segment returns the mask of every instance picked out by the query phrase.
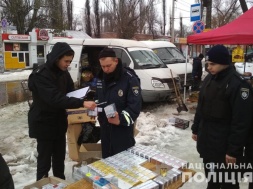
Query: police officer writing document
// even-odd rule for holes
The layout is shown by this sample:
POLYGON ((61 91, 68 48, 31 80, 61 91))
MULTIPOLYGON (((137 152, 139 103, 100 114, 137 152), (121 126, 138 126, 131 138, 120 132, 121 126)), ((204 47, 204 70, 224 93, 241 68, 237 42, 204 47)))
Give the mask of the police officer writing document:
POLYGON ((217 45, 209 49, 207 61, 209 74, 204 80, 200 91, 198 103, 193 125, 192 126, 192 137, 197 143, 197 150, 203 159, 206 176, 209 178, 208 183, 208 189, 239 189, 239 185, 235 168, 236 163, 240 168, 240 161, 243 155, 243 148, 247 139, 249 129, 252 123, 252 93, 249 85, 235 70, 230 64, 228 49, 222 45, 217 45))
POLYGON ((65 109, 85 107, 92 110, 96 107, 95 102, 89 101, 72 97, 67 97, 66 94, 74 90, 74 84, 67 69, 70 65, 74 56, 74 52, 68 44, 59 42, 55 44, 50 54, 48 54, 46 63, 34 70, 29 77, 28 86, 32 92, 33 102, 28 114, 29 136, 37 139, 37 149, 38 153, 37 164, 37 181, 44 177, 48 177, 48 173, 51 167, 52 162, 52 167, 53 175, 60 178, 65 179, 64 172, 64 165, 66 146, 67 116, 65 109))
POLYGON ((137 118, 141 110, 142 101, 141 97, 141 93, 140 82, 138 77, 132 69, 128 68, 123 68, 121 60, 117 58, 115 53, 111 48, 106 48, 100 52, 99 57, 100 64, 102 69, 98 74, 97 89, 96 93, 99 103, 107 102, 100 107, 103 107, 103 112, 99 112, 98 117, 101 129, 101 134, 102 156, 104 158, 114 155, 131 147, 135 145, 134 132, 134 122, 137 118), (105 108, 113 104, 115 105, 115 115, 107 117, 106 115, 105 108))

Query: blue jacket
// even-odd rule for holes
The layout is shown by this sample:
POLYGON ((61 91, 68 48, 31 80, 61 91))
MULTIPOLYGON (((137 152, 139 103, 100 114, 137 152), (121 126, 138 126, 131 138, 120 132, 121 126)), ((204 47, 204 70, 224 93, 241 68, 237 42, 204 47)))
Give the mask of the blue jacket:
POLYGON ((122 67, 120 59, 112 78, 107 78, 103 71, 98 74, 97 88, 96 92, 99 103, 104 102, 108 102, 102 106, 103 108, 108 105, 115 103, 116 109, 119 115, 120 119, 120 125, 116 126, 116 125, 109 124, 106 116, 104 111, 99 113, 98 118, 100 124, 101 130, 102 156, 105 158, 125 150, 135 144, 134 135, 133 136, 134 128, 134 122, 137 118, 141 110, 142 101, 141 94, 140 82, 138 77, 133 70, 130 70, 122 67))

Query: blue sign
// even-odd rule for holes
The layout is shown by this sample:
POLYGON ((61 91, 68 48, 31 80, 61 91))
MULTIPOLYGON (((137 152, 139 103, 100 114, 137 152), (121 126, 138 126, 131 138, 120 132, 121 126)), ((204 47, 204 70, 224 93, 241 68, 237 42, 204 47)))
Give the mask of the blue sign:
POLYGON ((193 32, 195 33, 199 33, 203 32, 205 28, 205 24, 201 21, 196 21, 193 26, 193 32))
POLYGON ((194 21, 202 20, 201 19, 201 4, 199 3, 197 4, 195 4, 191 5, 191 9, 190 14, 191 22, 194 21))
POLYGON ((2 28, 7 28, 8 23, 7 20, 8 19, 3 18, 1 22, 2 26, 2 28))

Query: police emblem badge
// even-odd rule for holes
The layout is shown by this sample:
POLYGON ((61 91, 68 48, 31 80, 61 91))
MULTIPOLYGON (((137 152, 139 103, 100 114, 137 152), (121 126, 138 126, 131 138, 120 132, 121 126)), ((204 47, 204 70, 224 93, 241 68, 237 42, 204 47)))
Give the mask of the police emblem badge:
POLYGON ((123 95, 123 90, 119 89, 118 94, 118 96, 122 97, 123 95))
POLYGON ((132 88, 133 94, 136 96, 140 95, 139 94, 139 87, 137 86, 133 87, 132 88))
POLYGON ((241 88, 240 92, 241 94, 242 99, 244 100, 248 98, 249 96, 249 89, 245 88, 241 88))

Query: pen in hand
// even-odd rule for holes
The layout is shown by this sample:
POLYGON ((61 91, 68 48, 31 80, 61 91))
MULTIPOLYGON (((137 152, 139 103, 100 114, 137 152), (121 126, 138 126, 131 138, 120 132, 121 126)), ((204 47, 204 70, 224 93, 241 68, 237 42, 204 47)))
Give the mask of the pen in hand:
POLYGON ((100 102, 102 103, 97 103, 97 106, 102 105, 108 103, 106 102, 100 102))

